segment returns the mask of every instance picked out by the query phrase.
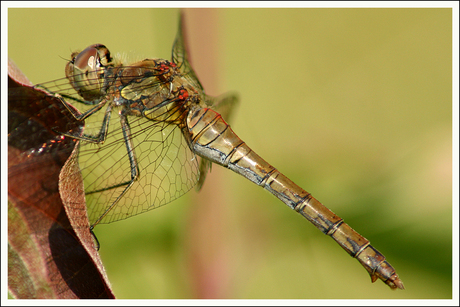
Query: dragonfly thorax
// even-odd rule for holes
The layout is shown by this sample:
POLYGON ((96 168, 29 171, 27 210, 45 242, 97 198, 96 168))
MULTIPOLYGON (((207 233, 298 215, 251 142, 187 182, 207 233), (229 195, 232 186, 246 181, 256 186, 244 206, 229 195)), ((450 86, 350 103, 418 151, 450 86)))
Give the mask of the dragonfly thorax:
MULTIPOLYGON (((121 107, 125 115, 142 117, 144 116, 150 120, 161 122, 166 122, 177 125, 183 123, 186 115, 189 109, 192 104, 198 104, 201 100, 199 93, 177 67, 175 63, 162 59, 147 59, 128 65, 117 65, 110 67, 106 67, 104 74, 105 84, 100 83, 101 89, 99 101, 107 101, 114 107, 121 107)), ((96 89, 92 92, 96 93, 96 89)))

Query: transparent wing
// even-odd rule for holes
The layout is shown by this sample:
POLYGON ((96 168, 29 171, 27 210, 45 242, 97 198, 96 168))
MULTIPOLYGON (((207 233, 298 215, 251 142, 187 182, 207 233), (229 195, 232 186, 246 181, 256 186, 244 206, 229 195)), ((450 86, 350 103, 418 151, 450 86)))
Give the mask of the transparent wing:
POLYGON ((178 67, 183 74, 188 80, 199 92, 204 93, 204 89, 196 75, 195 71, 193 69, 190 64, 190 60, 189 55, 187 51, 187 45, 185 39, 184 32, 185 34, 185 28, 183 20, 183 15, 181 15, 178 30, 175 41, 173 46, 172 55, 172 60, 178 67))
POLYGON ((206 105, 221 114, 225 121, 229 123, 231 120, 237 107, 239 100, 238 94, 234 92, 230 92, 221 95, 217 97, 207 96, 209 95, 204 95, 206 105))
MULTIPOLYGON (((150 210, 166 204, 178 198, 195 186, 199 176, 198 163, 195 154, 191 152, 182 135, 180 129, 173 125, 149 121, 145 118, 129 117, 134 153, 139 171, 139 178, 102 220, 101 223, 109 223, 130 217, 150 210)), ((93 223, 112 205, 125 188, 131 179, 131 167, 118 115, 113 113, 106 141, 102 144, 96 144, 88 142, 81 142, 79 157, 79 163, 84 181, 89 220, 93 223)))

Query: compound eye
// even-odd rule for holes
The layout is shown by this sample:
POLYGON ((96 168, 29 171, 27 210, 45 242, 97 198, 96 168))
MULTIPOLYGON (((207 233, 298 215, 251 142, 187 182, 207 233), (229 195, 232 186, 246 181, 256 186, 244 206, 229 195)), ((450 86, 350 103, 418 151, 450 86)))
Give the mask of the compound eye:
POLYGON ((103 45, 97 44, 90 46, 81 52, 77 54, 76 53, 72 54, 72 60, 66 65, 66 75, 74 89, 86 100, 93 100, 103 96, 104 81, 103 77, 105 71, 105 67, 112 64, 112 59, 109 50, 103 45))

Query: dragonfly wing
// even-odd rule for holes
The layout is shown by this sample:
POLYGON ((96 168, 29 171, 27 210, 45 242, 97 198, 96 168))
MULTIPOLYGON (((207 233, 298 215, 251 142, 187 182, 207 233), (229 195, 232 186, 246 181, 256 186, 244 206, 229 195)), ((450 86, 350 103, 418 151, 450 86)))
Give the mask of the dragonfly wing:
POLYGON ((227 123, 231 122, 231 118, 232 118, 237 105, 239 101, 239 98, 236 92, 230 92, 221 95, 217 97, 213 97, 206 95, 204 100, 206 105, 221 114, 227 123))
POLYGON ((200 157, 199 160, 200 160, 199 165, 199 173, 200 173, 198 181, 196 187, 195 186, 196 191, 197 191, 201 190, 207 175, 211 170, 212 166, 212 162, 209 161, 200 157))
MULTIPOLYGON (((133 143, 133 149, 137 168, 140 176, 101 221, 101 223, 109 223, 142 213, 166 204, 178 198, 187 192, 197 183, 199 175, 198 161, 195 155, 189 148, 183 137, 180 129, 164 122, 152 122, 145 118, 133 117, 128 117, 133 143)), ((116 200, 122 193, 131 180, 131 165, 116 112, 113 112, 109 125, 107 138, 103 144, 96 144, 82 141, 79 156, 79 163, 84 179, 86 198, 90 223, 94 223, 116 200)))
POLYGON ((187 44, 184 33, 185 33, 184 18, 182 13, 180 19, 178 30, 172 51, 172 60, 178 67, 182 73, 187 79, 194 87, 196 89, 203 93, 204 93, 204 89, 196 75, 195 71, 193 69, 190 64, 190 59, 189 54, 187 48, 187 44))

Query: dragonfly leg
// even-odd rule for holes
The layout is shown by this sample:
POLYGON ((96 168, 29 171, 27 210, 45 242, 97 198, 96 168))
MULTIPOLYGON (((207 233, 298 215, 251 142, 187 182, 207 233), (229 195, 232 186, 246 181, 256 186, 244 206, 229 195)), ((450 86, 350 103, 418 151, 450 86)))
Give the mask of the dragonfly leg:
MULTIPOLYGON (((54 96, 60 99, 63 104, 74 117, 77 121, 82 121, 99 111, 107 102, 107 99, 102 99, 100 102, 96 103, 86 101, 77 99, 71 96, 66 95, 54 94, 54 96), (77 112, 64 98, 70 99, 76 102, 88 105, 95 105, 95 106, 82 114, 78 114, 77 112)), ((76 139, 94 143, 101 143, 101 144, 105 141, 108 130, 108 128, 112 106, 109 104, 105 112, 104 119, 103 119, 101 128, 97 135, 80 135, 68 134, 64 132, 58 131, 54 131, 57 133, 76 139)))
POLYGON ((102 99, 101 101, 97 102, 92 102, 79 99, 77 99, 74 97, 68 95, 62 94, 53 94, 56 96, 61 99, 61 100, 66 108, 72 113, 77 120, 81 121, 85 119, 101 109, 106 103, 108 99, 102 99), (85 112, 81 114, 76 114, 75 110, 64 98, 75 101, 75 102, 87 105, 94 105, 96 106, 92 108, 85 112))
POLYGON ((131 134, 131 130, 126 116, 122 110, 120 113, 120 119, 122 130, 130 164, 131 176, 131 180, 111 187, 91 192, 86 194, 99 192, 118 187, 122 186, 127 185, 117 198, 91 226, 91 230, 114 208, 119 201, 127 192, 133 185, 135 181, 139 178, 139 168, 135 154, 131 134))
POLYGON ((120 115, 122 130, 126 147, 128 152, 128 155, 130 163, 131 175, 132 181, 138 180, 137 179, 139 175, 139 169, 137 161, 135 156, 134 147, 132 139, 131 130, 126 116, 123 111, 120 114, 120 115))
MULTIPOLYGON (((97 135, 88 135, 84 134, 81 136, 70 135, 64 134, 64 135, 77 139, 93 143, 102 144, 106 140, 107 132, 108 134, 108 129, 112 107, 110 104, 106 109, 105 112, 101 127, 97 135)), ((103 105, 100 104, 88 111, 82 114, 81 115, 82 120, 83 120, 96 112, 101 109, 103 105)))

